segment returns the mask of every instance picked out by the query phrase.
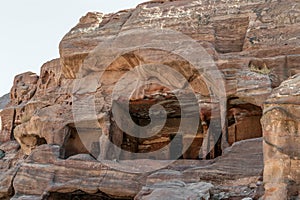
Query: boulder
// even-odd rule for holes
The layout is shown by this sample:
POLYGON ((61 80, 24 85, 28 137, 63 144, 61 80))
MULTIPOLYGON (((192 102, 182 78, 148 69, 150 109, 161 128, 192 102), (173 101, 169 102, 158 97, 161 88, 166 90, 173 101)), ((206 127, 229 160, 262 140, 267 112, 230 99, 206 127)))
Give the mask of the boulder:
POLYGON ((174 181, 170 182, 163 182, 155 184, 150 186, 144 187, 142 189, 139 193, 134 199, 137 200, 147 200, 172 199, 176 200, 191 199, 199 199, 208 200, 210 199, 210 195, 209 190, 213 188, 214 187, 212 184, 203 182, 188 184, 183 183, 185 182, 177 181, 174 181))

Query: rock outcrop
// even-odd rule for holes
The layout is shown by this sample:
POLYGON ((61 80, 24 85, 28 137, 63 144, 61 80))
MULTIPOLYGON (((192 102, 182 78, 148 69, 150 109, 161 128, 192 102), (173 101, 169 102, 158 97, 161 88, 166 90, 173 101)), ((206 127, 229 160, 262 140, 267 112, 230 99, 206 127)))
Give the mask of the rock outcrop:
MULTIPOLYGON (((98 13, 90 13, 82 19, 80 23, 67 34, 60 43, 60 49, 62 65, 62 70, 66 78, 75 78, 84 60, 99 43, 119 34, 124 33, 128 30, 153 29, 169 29, 179 31, 185 34, 201 44, 211 53, 219 68, 225 75, 227 96, 238 96, 257 105, 262 105, 264 100, 270 93, 270 83, 272 87, 279 86, 281 81, 298 72, 299 50, 298 26, 299 20, 299 4, 293 1, 282 2, 276 1, 268 2, 256 0, 251 2, 246 1, 228 1, 224 3, 201 1, 174 1, 150 2, 139 5, 136 9, 122 11, 111 15, 102 15, 98 13), (98 20, 88 20, 89 18, 93 19, 98 17, 98 20)), ((135 65, 137 61, 140 64, 144 62, 151 63, 159 62, 164 63, 169 62, 162 60, 151 52, 152 58, 148 59, 144 52, 141 57, 139 52, 133 52, 122 57, 127 64, 135 65), (135 62, 131 59, 135 57, 135 62)))
POLYGON ((265 164, 264 177, 266 192, 266 199, 285 199, 293 197, 295 198, 299 198, 300 178, 300 174, 299 170, 300 164, 300 139, 299 135, 300 119, 300 104, 299 106, 300 98, 300 75, 296 75, 285 81, 277 88, 273 92, 266 102, 262 122, 264 130, 264 158, 265 164))
MULTIPOLYGON (((255 197, 259 187, 253 187, 250 185, 257 185, 261 179, 260 175, 263 168, 261 139, 253 139, 238 143, 226 151, 225 155, 216 160, 207 161, 191 160, 178 160, 166 168, 155 172, 147 173, 130 173, 109 168, 93 159, 87 156, 71 157, 65 160, 60 158, 60 147, 53 145, 44 145, 37 147, 25 161, 19 164, 18 171, 14 178, 14 189, 16 193, 13 199, 26 198, 40 199, 55 196, 76 195, 76 191, 81 191, 86 195, 95 196, 100 190, 102 194, 110 196, 111 198, 132 199, 137 195, 136 199, 144 199, 146 194, 145 189, 150 187, 151 195, 155 195, 160 191, 155 191, 155 187, 168 188, 174 182, 179 184, 172 185, 175 190, 187 191, 179 196, 182 198, 195 197, 209 197, 213 195, 217 195, 223 192, 229 197, 255 197), (212 194, 207 191, 212 189, 213 185, 219 185, 212 194), (235 188, 238 192, 228 191, 229 188, 235 188), (193 190, 199 193, 193 194, 193 190), (198 183, 200 179, 203 183, 198 183), (201 187, 204 191, 200 191, 201 187)), ((113 165, 141 167, 148 165, 155 166, 163 163, 165 161, 151 160, 123 160, 118 163, 111 161, 113 165)), ((11 172, 7 171, 3 175, 9 177, 11 172)), ((161 198, 169 198, 167 194, 161 198)))
POLYGON ((29 72, 17 75, 10 93, 10 101, 0 113, 0 199, 149 199, 170 198, 179 193, 176 198, 185 199, 236 199, 249 198, 258 199, 264 195, 262 172, 264 168, 265 199, 293 198, 299 195, 298 155, 299 151, 298 130, 299 75, 300 49, 300 4, 296 1, 233 0, 227 1, 177 0, 173 1, 152 1, 141 4, 135 8, 111 14, 92 12, 81 18, 78 24, 66 34, 59 45, 60 57, 44 64, 39 75, 29 72), (262 136, 264 132, 264 167, 263 163, 262 136))

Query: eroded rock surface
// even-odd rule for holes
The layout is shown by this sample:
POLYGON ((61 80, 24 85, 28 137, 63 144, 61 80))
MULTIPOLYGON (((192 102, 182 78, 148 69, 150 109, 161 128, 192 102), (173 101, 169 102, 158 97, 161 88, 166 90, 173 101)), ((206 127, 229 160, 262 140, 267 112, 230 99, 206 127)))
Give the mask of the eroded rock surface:
POLYGON ((135 198, 135 200, 145 200, 149 199, 153 200, 157 199, 172 199, 176 200, 185 199, 202 199, 207 200, 211 197, 210 196, 209 190, 213 188, 213 185, 209 183, 202 182, 191 184, 185 184, 184 182, 178 181, 175 181, 171 182, 164 182, 155 184, 149 187, 144 187, 140 192, 135 198))
POLYGON ((299 135, 300 119, 300 92, 299 88, 300 84, 300 75, 295 75, 295 76, 284 82, 279 87, 275 89, 270 97, 265 104, 264 113, 262 120, 264 132, 264 138, 265 170, 264 177, 266 192, 265 199, 286 199, 293 196, 294 198, 299 197, 300 183, 300 175, 299 171, 300 163, 300 139, 299 135))
POLYGON ((16 105, 27 102, 28 101, 33 97, 36 91, 37 87, 37 82, 39 78, 35 73, 29 72, 27 72, 16 76, 14 81, 14 85, 12 88, 10 93, 11 97, 10 96, 12 103, 14 103, 16 105))
MULTIPOLYGON (((261 105, 270 92, 270 87, 277 87, 281 81, 298 72, 297 65, 299 58, 299 40, 298 36, 299 30, 299 3, 292 1, 281 2, 277 1, 268 2, 256 0, 251 2, 245 1, 210 2, 200 1, 178 1, 150 2, 139 5, 136 9, 126 10, 110 15, 103 15, 99 13, 90 13, 84 18, 98 18, 91 23, 83 20, 65 36, 60 45, 63 72, 67 78, 75 78, 79 71, 80 65, 89 54, 100 42, 129 30, 154 29, 170 29, 182 32, 203 45, 212 55, 225 76, 226 80, 226 88, 229 95, 241 96, 256 104, 261 105), (80 33, 81 38, 76 37, 80 33)), ((147 59, 147 63, 152 63, 161 58, 152 54, 152 59, 147 59)), ((134 57, 139 60, 138 53, 132 52, 134 57)), ((124 59, 129 60, 128 55, 124 59)))
MULTIPOLYGON (((136 195, 136 199, 147 199, 147 191, 151 193, 150 199, 157 197, 158 194, 163 195, 164 199, 170 197, 172 191, 183 191, 177 198, 185 199, 202 197, 206 199, 212 195, 209 191, 216 185, 220 186, 213 193, 218 194, 223 192, 230 197, 254 197, 256 193, 257 187, 251 187, 259 182, 261 172, 263 168, 262 156, 261 139, 253 139, 255 140, 244 141, 227 150, 226 157, 215 160, 208 161, 190 160, 178 160, 168 167, 158 171, 150 173, 131 173, 119 171, 109 168, 90 158, 86 159, 89 156, 71 157, 66 160, 60 158, 59 146, 47 145, 38 146, 29 157, 19 165, 18 173, 14 179, 14 189, 16 193, 14 199, 29 196, 39 199, 59 193, 60 195, 64 196, 81 191, 91 196, 96 195, 99 190, 112 198, 133 199, 136 195), (235 191, 241 191, 234 193, 228 192, 228 188, 235 187, 235 191), (230 159, 235 157, 236 161, 230 159), (247 193, 243 193, 246 188, 247 193), (31 190, 26 189, 30 186, 31 190), (240 157, 236 157, 237 153, 240 157), (170 188, 165 190, 162 188, 170 188)), ((148 160, 125 160, 113 165, 142 166, 146 163, 153 166, 164 161, 148 160)))
POLYGON ((75 198, 90 199, 103 198, 140 199, 170 197, 171 193, 181 191, 182 198, 208 198, 225 199, 260 198, 264 193, 261 175, 263 167, 262 144, 260 137, 264 134, 266 199, 294 197, 298 195, 299 186, 298 161, 299 143, 297 135, 298 125, 299 75, 285 82, 288 77, 299 73, 300 51, 300 4, 296 1, 233 0, 227 1, 176 0, 172 1, 152 1, 141 4, 135 8, 111 14, 92 12, 81 18, 78 24, 65 35, 59 47, 61 57, 43 64, 39 75, 29 72, 16 76, 10 95, 11 101, 0 113, 0 148, 2 155, 0 162, 0 199, 64 199, 75 198), (147 167, 158 167, 177 157, 181 159, 158 171, 140 174, 117 170, 106 165, 122 168, 129 166, 137 170, 147 167), (151 124, 151 118, 161 122, 163 113, 158 107, 150 108, 157 103, 165 108, 166 123, 159 132, 155 125, 147 130, 142 128, 151 124), (127 131, 135 130, 139 135, 134 136, 111 126, 115 120, 121 120, 127 131), (113 156, 115 148, 101 141, 116 140, 124 151, 118 156, 113 156), (114 105, 124 105, 127 99, 129 104, 128 117, 124 110, 120 109, 112 115, 114 105), (189 125, 187 129, 178 131, 182 121, 189 125), (200 116, 197 124, 193 121, 195 114, 200 116), (163 153, 147 154, 163 148, 163 153), (166 66, 182 75, 165 70, 166 66), (104 160, 104 156, 120 161, 104 160), (154 131, 158 133, 142 139, 154 131), (189 127, 196 128, 194 135, 189 127), (264 119, 260 120, 264 108, 264 119), (218 122, 223 119, 224 127, 218 122), (197 100, 196 104, 192 102, 193 97, 197 100), (200 192, 203 185, 206 191, 200 192), (142 82, 135 81, 138 76, 142 82), (189 84, 193 94, 188 89, 189 84))

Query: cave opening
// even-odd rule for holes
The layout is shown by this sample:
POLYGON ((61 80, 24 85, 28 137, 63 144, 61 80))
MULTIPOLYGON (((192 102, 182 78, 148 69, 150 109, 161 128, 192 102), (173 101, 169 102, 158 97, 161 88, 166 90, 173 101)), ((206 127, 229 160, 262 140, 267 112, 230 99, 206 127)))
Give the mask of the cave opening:
POLYGON ((74 126, 70 125, 69 125, 65 127, 67 133, 64 144, 63 145, 61 149, 61 157, 65 159, 78 154, 89 154, 89 152, 81 140, 77 130, 74 126))
POLYGON ((236 97, 228 99, 227 115, 228 129, 228 143, 231 145, 236 142, 243 140, 262 137, 262 126, 260 121, 263 113, 262 108, 236 97))

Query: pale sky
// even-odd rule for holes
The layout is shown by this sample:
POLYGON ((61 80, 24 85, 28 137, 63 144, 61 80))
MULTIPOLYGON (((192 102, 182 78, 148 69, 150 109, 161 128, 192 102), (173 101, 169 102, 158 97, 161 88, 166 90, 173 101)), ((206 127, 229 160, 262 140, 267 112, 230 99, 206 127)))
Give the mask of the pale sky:
POLYGON ((59 57, 59 53, 58 46, 61 39, 70 29, 76 25, 80 18, 90 11, 96 11, 104 13, 109 13, 118 11, 127 8, 133 8, 140 3, 147 1, 145 0, 60 0, 11 0, 2 2, 0 9, 1 16, 0 19, 0 65, 1 69, 0 74, 0 97, 9 92, 13 82, 14 76, 27 71, 31 71, 39 74, 41 65, 48 61, 59 57))

